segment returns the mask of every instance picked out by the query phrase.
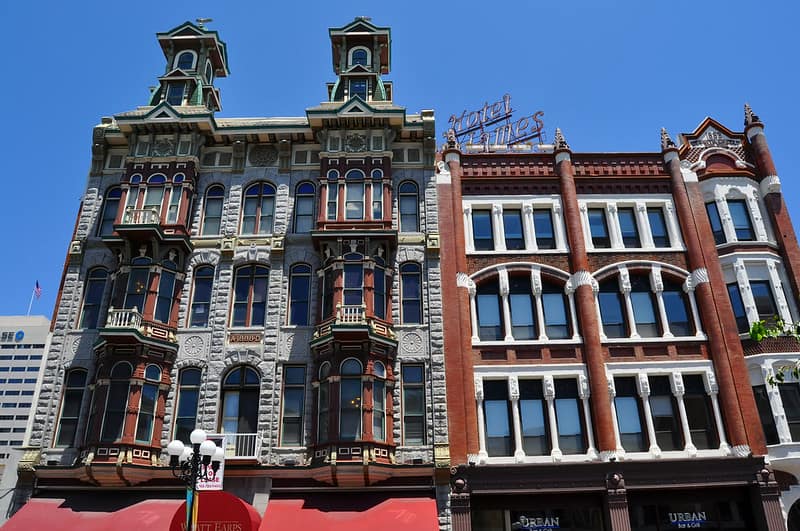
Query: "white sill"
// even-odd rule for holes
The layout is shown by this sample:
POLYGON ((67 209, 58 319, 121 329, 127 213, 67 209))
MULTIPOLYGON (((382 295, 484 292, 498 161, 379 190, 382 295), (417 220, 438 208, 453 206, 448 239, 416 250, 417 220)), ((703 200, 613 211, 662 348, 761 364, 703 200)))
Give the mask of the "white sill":
POLYGON ((706 341, 708 337, 704 334, 693 336, 657 337, 644 337, 634 338, 630 337, 626 338, 601 338, 601 342, 603 345, 624 344, 652 343, 691 342, 706 341))
POLYGON ((519 340, 521 341, 512 340, 506 341, 502 340, 494 341, 473 341, 472 343, 473 347, 513 346, 538 346, 561 345, 579 346, 582 342, 582 338, 571 338, 569 339, 527 340, 519 340))

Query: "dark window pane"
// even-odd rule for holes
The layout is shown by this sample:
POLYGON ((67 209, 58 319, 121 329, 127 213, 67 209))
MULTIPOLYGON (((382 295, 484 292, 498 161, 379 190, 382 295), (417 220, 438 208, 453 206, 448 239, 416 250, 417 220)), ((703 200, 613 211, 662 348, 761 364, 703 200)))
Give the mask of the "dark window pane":
POLYGON ((514 338, 519 340, 534 339, 538 337, 537 327, 535 319, 534 304, 529 277, 511 277, 509 281, 510 292, 509 295, 509 302, 511 317, 512 334, 514 338))
POLYGON ((526 455, 549 455, 551 450, 548 431, 547 406, 542 394, 542 382, 538 380, 519 380, 520 392, 520 416, 524 450, 526 455))
POLYGON ((598 300, 600 308, 601 318, 605 335, 610 338, 625 337, 629 336, 627 329, 623 311, 623 303, 621 295, 617 290, 617 282, 615 278, 602 284, 598 296, 598 300))
POLYGON ((679 285, 665 281, 662 296, 665 308, 667 319, 671 333, 676 336, 688 336, 694 334, 694 326, 690 319, 687 296, 679 285))
POLYGON ((600 208, 593 208, 588 210, 590 232, 594 248, 610 248, 610 241, 605 213, 605 210, 600 208))
POLYGON ((800 386, 796 383, 779 384, 779 390, 783 405, 784 411, 791 435, 792 441, 800 441, 800 386))
POLYGON ((767 445, 779 444, 779 439, 774 418, 769 399, 769 395, 767 391, 766 385, 753 386, 753 391, 758 412, 765 435, 767 445))
POLYGON ((641 247, 638 228, 635 213, 633 208, 618 208, 618 216, 624 247, 641 247))
POLYGON ((657 337, 662 335, 656 314, 656 312, 654 296, 649 287, 649 280, 644 277, 632 277, 631 282, 632 290, 630 294, 630 298, 637 330, 640 336, 645 337, 657 337))
POLYGON ((487 210, 475 210, 472 215, 474 246, 476 250, 494 250, 492 222, 491 217, 491 212, 487 210))
POLYGON ((721 244, 726 242, 726 239, 722 225, 721 219, 717 205, 714 202, 706 204, 706 209, 716 245, 717 244, 721 244))
POLYGON ((737 325, 738 330, 740 333, 744 333, 748 331, 750 327, 746 312, 738 286, 735 282, 727 285, 727 289, 730 299, 737 325))
POLYGON ((656 436, 656 441, 661 451, 681 450, 683 446, 679 428, 677 407, 671 390, 669 376, 651 376, 649 379, 651 391, 650 404, 656 436))
POLYGON ((505 245, 508 250, 517 250, 525 248, 525 243, 523 233, 522 214, 520 210, 503 210, 503 220, 505 236, 505 245))
POLYGON ((770 281, 756 281, 750 280, 751 292, 753 296, 758 314, 760 319, 774 324, 777 313, 777 309, 773 295, 770 281))
POLYGON ((685 390, 684 403, 693 444, 699 449, 709 449, 718 447, 719 443, 713 414, 711 410, 710 398, 705 391, 702 375, 683 375, 685 390))
POLYGON ((500 306, 500 300, 497 282, 486 282, 477 288, 476 300, 479 330, 478 335, 481 340, 498 340, 504 337, 502 326, 500 306))
POLYGON ((484 380, 483 385, 485 397, 484 404, 487 446, 487 451, 490 456, 509 456, 513 454, 513 442, 511 434, 511 413, 506 380, 484 380))
POLYGON ((671 245, 664 215, 662 208, 651 208, 653 207, 647 209, 647 213, 654 245, 659 248, 670 247, 671 245))
POLYGON ((537 246, 540 249, 556 249, 556 244, 553 226, 552 211, 549 209, 534 209, 533 212, 534 227, 537 246))
POLYGON ((750 241, 755 240, 755 236, 747 205, 745 200, 728 200, 728 206, 738 241, 750 241))

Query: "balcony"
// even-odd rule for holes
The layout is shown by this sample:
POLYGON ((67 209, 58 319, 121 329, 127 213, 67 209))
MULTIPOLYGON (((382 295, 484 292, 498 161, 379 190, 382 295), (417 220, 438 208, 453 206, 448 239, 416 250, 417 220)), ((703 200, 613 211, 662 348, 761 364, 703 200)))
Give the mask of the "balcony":
POLYGON ((368 341, 377 341, 383 343, 392 351, 396 348, 397 338, 390 322, 367 315, 366 305, 362 303, 358 305, 347 305, 337 304, 334 316, 318 324, 315 329, 311 342, 311 347, 319 347, 319 353, 327 349, 322 345, 333 342, 368 341))
POLYGON ((367 324, 366 315, 366 305, 362 303, 361 305, 347 305, 337 304, 337 307, 335 319, 335 324, 354 325, 367 324))
POLYGON ((99 332, 101 337, 107 340, 112 337, 119 339, 129 343, 137 342, 143 339, 152 339, 177 345, 176 330, 166 324, 145 320, 137 307, 130 309, 118 309, 110 307, 107 313, 106 322, 99 332))
POLYGON ((216 442, 221 440, 221 446, 225 452, 225 461, 246 460, 259 460, 262 441, 262 435, 259 433, 223 433, 221 434, 209 434, 207 438, 216 442))
POLYGON ((154 207, 147 209, 136 209, 129 207, 124 212, 121 225, 156 225, 160 222, 158 209, 154 207))
POLYGON ((192 249, 184 221, 179 220, 168 223, 161 218, 160 207, 153 207, 138 209, 131 207, 126 207, 122 213, 119 223, 115 224, 113 233, 103 236, 103 240, 110 244, 119 244, 121 238, 137 243, 144 243, 154 239, 160 241, 180 245, 187 253, 192 249))

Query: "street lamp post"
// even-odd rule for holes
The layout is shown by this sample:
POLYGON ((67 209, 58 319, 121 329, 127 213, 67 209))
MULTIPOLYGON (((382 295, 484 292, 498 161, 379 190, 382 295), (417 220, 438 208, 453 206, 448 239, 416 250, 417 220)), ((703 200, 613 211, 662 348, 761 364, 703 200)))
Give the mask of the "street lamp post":
POLYGON ((206 432, 201 429, 194 429, 190 435, 191 446, 186 446, 179 440, 172 440, 167 447, 167 452, 170 457, 170 465, 173 475, 178 478, 186 485, 187 493, 186 531, 193 531, 193 520, 197 494, 197 484, 199 480, 209 480, 214 478, 224 458, 224 450, 216 446, 214 442, 207 439, 206 432))

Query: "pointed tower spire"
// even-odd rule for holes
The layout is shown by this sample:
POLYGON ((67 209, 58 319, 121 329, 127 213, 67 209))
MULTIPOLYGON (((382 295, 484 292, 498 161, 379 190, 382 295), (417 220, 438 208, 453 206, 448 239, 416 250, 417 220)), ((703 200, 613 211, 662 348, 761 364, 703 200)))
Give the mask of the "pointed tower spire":
POLYGON ((560 129, 561 128, 556 128, 554 140, 554 146, 555 150, 570 150, 570 147, 566 141, 560 129))
POLYGON ((761 123, 759 116, 755 114, 749 104, 745 102, 744 107, 744 112, 745 116, 744 123, 746 127, 755 123, 761 123))
POLYGON ((661 147, 662 151, 671 148, 675 148, 676 145, 669 135, 666 128, 661 127, 661 147))

